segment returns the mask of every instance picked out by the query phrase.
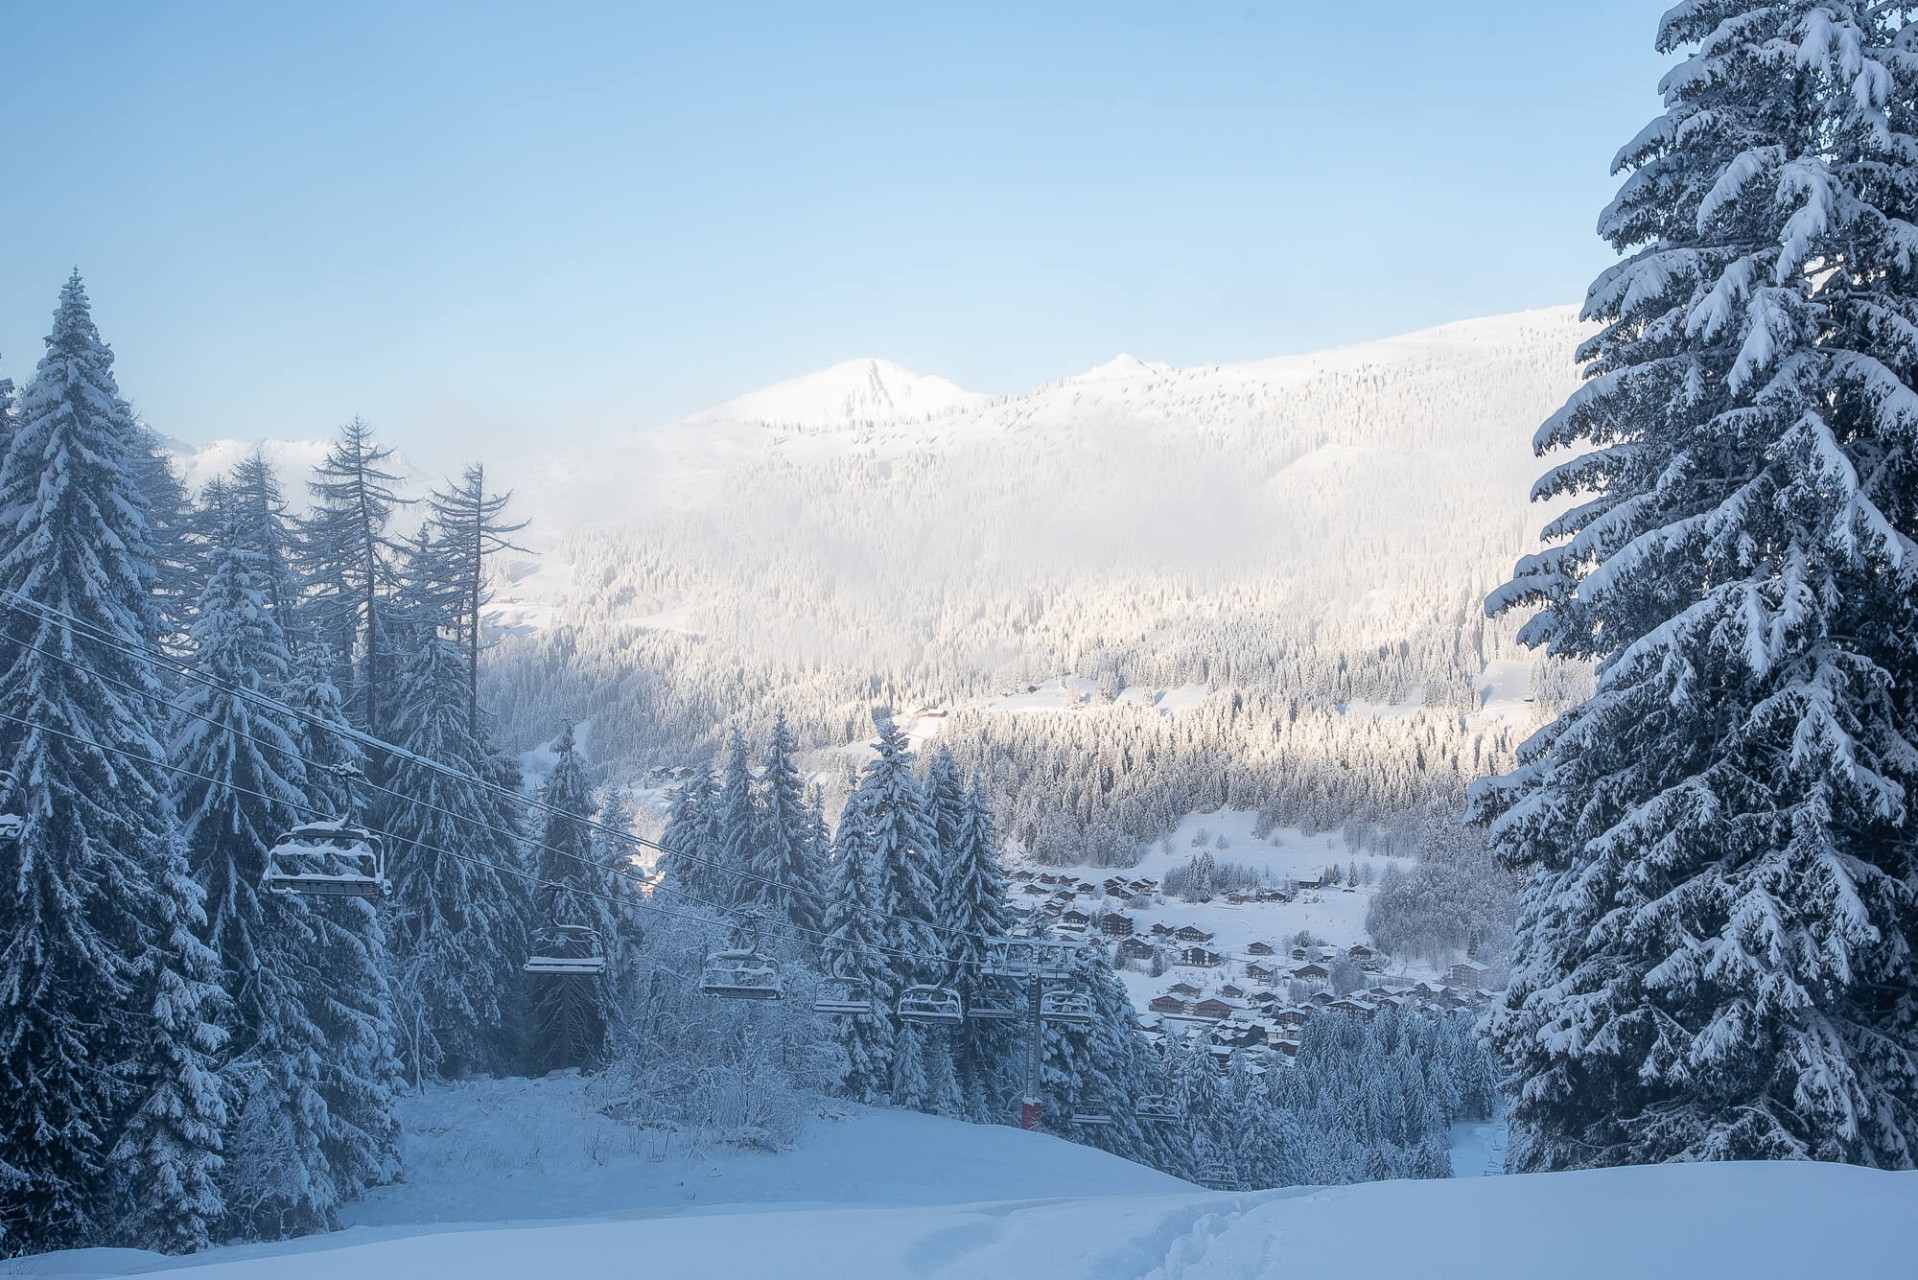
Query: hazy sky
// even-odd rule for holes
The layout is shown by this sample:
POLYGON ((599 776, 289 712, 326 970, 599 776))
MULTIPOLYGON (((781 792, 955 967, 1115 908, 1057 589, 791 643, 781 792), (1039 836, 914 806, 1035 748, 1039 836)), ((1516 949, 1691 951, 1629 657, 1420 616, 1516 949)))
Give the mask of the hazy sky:
POLYGON ((1610 253, 1592 234, 1614 153, 1657 109, 1656 0, 1208 4, 1103 2, 1080 5, 199 4, 11 3, 4 24, 0 124, 11 162, 0 210, 0 375, 30 373, 62 278, 80 265, 127 392, 156 427, 183 438, 321 435, 357 411, 403 447, 470 443, 476 453, 661 421, 838 360, 877 354, 978 390, 1015 392, 1126 352, 1181 365, 1311 350, 1460 318, 1576 300, 1610 253))

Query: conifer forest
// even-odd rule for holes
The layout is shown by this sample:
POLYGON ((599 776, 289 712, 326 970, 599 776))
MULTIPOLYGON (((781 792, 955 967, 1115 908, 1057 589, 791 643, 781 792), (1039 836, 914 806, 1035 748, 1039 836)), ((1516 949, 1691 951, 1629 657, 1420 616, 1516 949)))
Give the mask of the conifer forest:
POLYGON ((0 360, 0 1274, 587 1275, 635 1267, 710 1276, 1898 1275, 1918 1263, 1918 5, 1827 0, 1681 0, 1655 14, 1545 13, 1523 32, 1472 0, 1444 13, 1388 4, 1372 54, 1323 16, 1253 8, 1202 35, 1192 14, 933 14, 761 13, 736 30, 696 12, 259 15, 258 46, 204 14, 33 15, 0 111, 54 145, 10 165, 0 360), (113 200, 69 201, 82 137, 156 204, 153 238, 123 243, 113 200), (1240 95, 1315 121, 1319 144, 1246 129, 1240 95), (267 238, 197 231, 172 202, 188 191, 267 238), (1566 249, 1559 207, 1599 201, 1598 244, 1566 249), (1592 157, 1538 141, 1597 131, 1616 150, 1597 197, 1592 157), (1177 363, 1123 356, 1061 377, 1121 331, 1177 363), (887 343, 991 393, 851 351, 887 343), (379 341, 319 334, 348 300, 379 341))

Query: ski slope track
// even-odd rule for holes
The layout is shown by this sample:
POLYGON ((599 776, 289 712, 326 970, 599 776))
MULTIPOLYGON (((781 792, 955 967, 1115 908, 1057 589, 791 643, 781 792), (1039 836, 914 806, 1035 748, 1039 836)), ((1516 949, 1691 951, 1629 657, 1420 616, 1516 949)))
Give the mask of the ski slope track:
POLYGON ((819 1118, 798 1150, 770 1156, 638 1139, 594 1109, 590 1084, 570 1075, 539 1081, 485 1081, 436 1090, 407 1104, 408 1179, 350 1208, 345 1231, 273 1245, 234 1246, 183 1259, 121 1250, 86 1250, 0 1262, 0 1275, 82 1278, 157 1274, 195 1280, 396 1280, 453 1275, 465 1280, 641 1274, 684 1278, 1078 1280, 1246 1280, 1250 1277, 1590 1278, 1729 1277, 1909 1277, 1918 1253, 1918 1175, 1799 1163, 1673 1166, 1234 1194, 1199 1191, 1162 1174, 1050 1137, 896 1112, 855 1109, 842 1119, 819 1118))

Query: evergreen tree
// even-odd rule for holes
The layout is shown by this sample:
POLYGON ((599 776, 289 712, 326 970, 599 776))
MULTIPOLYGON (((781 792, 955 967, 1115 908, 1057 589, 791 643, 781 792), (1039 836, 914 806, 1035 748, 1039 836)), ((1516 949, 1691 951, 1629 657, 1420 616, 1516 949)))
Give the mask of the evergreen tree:
POLYGON ((834 1018, 845 1057, 843 1088, 857 1102, 878 1103, 891 1086, 895 1033, 891 1014, 901 990, 886 956, 883 919, 873 911, 879 877, 866 809, 869 797, 857 788, 847 796, 834 842, 824 924, 827 935, 822 950, 830 973, 866 985, 877 1007, 876 1012, 834 1018))
POLYGON ((432 634, 405 668, 401 681, 407 695, 395 714, 396 746, 454 771, 452 775, 402 756, 392 762, 377 825, 393 836, 391 859, 394 894, 393 942, 405 1011, 401 1032, 414 1071, 455 1075, 502 1066, 511 1050, 505 1028, 529 942, 525 928, 528 909, 521 878, 517 806, 486 786, 501 779, 500 765, 485 742, 468 732, 464 701, 464 667, 456 644, 432 634))
POLYGON ((0 849, 0 870, 10 890, 0 902, 0 1161, 11 1183, 0 1203, 0 1244, 16 1252, 96 1241, 114 1229, 133 1243, 175 1251, 200 1247, 219 1218, 220 1133, 227 1115, 212 1060, 223 1043, 216 960, 195 932, 205 925, 202 893, 187 870, 165 773, 158 676, 134 646, 154 643, 160 628, 147 500, 134 477, 141 435, 112 377, 112 351, 100 340, 78 274, 66 283, 35 378, 21 397, 14 434, 0 462, 0 588, 79 620, 75 623, 7 606, 0 680, 0 764, 14 773, 24 829, 0 849))
POLYGON ((1918 147, 1912 103, 1918 79, 1903 7, 1811 0, 1693 0, 1664 16, 1658 46, 1685 59, 1663 82, 1667 110, 1618 156, 1628 175, 1600 230, 1625 259, 1598 277, 1585 309, 1604 328, 1582 348, 1589 381, 1538 433, 1537 448, 1576 451, 1537 485, 1541 496, 1581 495, 1488 607, 1544 606, 1520 637, 1557 655, 1597 660, 1597 692, 1526 744, 1517 771, 1476 791, 1476 811, 1511 864, 1531 869, 1507 990, 1490 1035, 1514 1084, 1512 1165, 1537 1170, 1676 1159, 1809 1158, 1908 1168, 1918 1153, 1918 868, 1907 803, 1918 774, 1918 655, 1909 643, 1918 614, 1918 453, 1910 389, 1918 377, 1918 263, 1909 250, 1918 204, 1918 147))
POLYGON ((510 540, 509 535, 524 528, 526 523, 506 523, 502 517, 511 494, 497 495, 487 493, 483 465, 467 465, 457 483, 432 493, 429 500, 433 542, 440 548, 451 605, 448 617, 453 638, 464 656, 467 680, 466 705, 469 733, 480 733, 478 694, 479 661, 483 646, 481 613, 491 600, 487 570, 488 558, 504 551, 527 551, 510 540))
POLYGON ((383 469, 393 450, 376 445, 370 425, 357 417, 344 426, 308 485, 313 501, 311 512, 300 524, 300 560, 316 631, 351 668, 360 698, 360 726, 375 737, 386 735, 385 702, 391 680, 390 600, 397 586, 395 563, 397 548, 387 532, 395 511, 404 503, 393 487, 400 477, 383 469))
MULTIPOLYGON (((591 807, 589 786, 569 724, 558 739, 556 764, 541 793, 543 803, 561 812, 547 812, 535 858, 538 880, 534 888, 534 927, 537 938, 544 930, 553 945, 558 945, 557 926, 573 925, 591 928, 595 945, 603 948, 616 935, 616 927, 604 898, 605 884, 586 818, 591 807)), ((603 1049, 612 1004, 607 975, 533 975, 533 1064, 541 1072, 596 1063, 603 1049)))
POLYGON ((725 762, 713 810, 719 866, 712 871, 712 907, 723 909, 753 900, 756 890, 769 887, 755 884, 748 873, 756 861, 755 848, 763 818, 755 796, 749 750, 744 736, 736 727, 729 737, 725 762))
POLYGON ((759 821, 748 867, 758 879, 748 879, 743 887, 747 900, 758 903, 799 931, 818 929, 824 892, 814 855, 813 815, 807 806, 804 786, 793 760, 796 745, 782 713, 776 719, 761 770, 757 810, 759 821))
POLYGON ((250 1238, 276 1238, 328 1228, 337 1204, 352 1192, 334 1181, 324 1150, 327 1114, 319 1073, 329 1045, 308 1010, 328 997, 317 963, 318 936, 303 898, 261 891, 267 847, 305 815, 304 768, 288 718, 258 700, 280 695, 291 677, 284 638, 268 602, 258 553, 241 546, 231 523, 209 550, 210 569, 191 630, 193 672, 214 683, 188 682, 174 726, 171 757, 185 769, 178 800, 189 863, 208 896, 206 940, 217 956, 228 1000, 231 1055, 221 1070, 234 1111, 224 1183, 227 1234, 250 1238))
MULTIPOLYGON (((320 1061, 321 1088, 329 1116, 324 1147, 337 1185, 355 1190, 391 1181, 400 1172, 399 1129, 395 1106, 402 1084, 397 1013, 382 908, 363 898, 345 897, 309 906, 309 924, 316 936, 315 952, 328 997, 311 1011, 331 1051, 320 1061)), ((305 771, 309 809, 344 818, 354 812, 351 778, 360 772, 363 755, 347 733, 347 716, 340 693, 331 678, 336 664, 323 641, 306 643, 295 660, 291 704, 303 713, 295 728, 305 771)))
POLYGON ((705 904, 715 901, 716 874, 719 856, 713 841, 715 790, 710 775, 702 772, 675 790, 671 811, 660 841, 662 851, 657 866, 665 888, 691 901, 705 904))
POLYGON ((865 905, 884 921, 884 944, 892 954, 891 962, 903 983, 943 979, 943 944, 935 926, 937 911, 933 856, 934 836, 926 815, 923 793, 911 771, 913 757, 906 736, 887 711, 874 711, 876 757, 862 768, 857 788, 874 895, 865 905))
MULTIPOLYGON (((941 940, 950 961, 950 978, 969 1007, 981 998, 1023 1002, 1025 995, 1003 979, 995 983, 985 971, 986 938, 1005 936, 1011 929, 1011 914, 1006 900, 1004 872, 998 857, 992 814, 982 788, 975 786, 962 792, 954 833, 942 847, 941 867, 936 883, 941 940)), ((1011 1099, 1006 1089, 1013 1076, 1010 1068, 1018 1034, 1006 1021, 970 1019, 951 1035, 956 1074, 971 1117, 980 1122, 1003 1117, 1011 1099)))
POLYGON ((630 837, 635 818, 630 796, 621 788, 607 788, 601 794, 592 849, 601 897, 596 903, 607 964, 604 987, 609 1024, 620 1024, 639 991, 640 951, 644 939, 637 888, 637 870, 633 860, 637 846, 630 837))
POLYGON ((280 481, 257 448, 237 464, 226 483, 226 520, 231 522, 232 539, 259 557, 258 571, 262 579, 267 603, 293 651, 307 642, 295 610, 299 599, 299 580, 294 567, 297 549, 280 481))

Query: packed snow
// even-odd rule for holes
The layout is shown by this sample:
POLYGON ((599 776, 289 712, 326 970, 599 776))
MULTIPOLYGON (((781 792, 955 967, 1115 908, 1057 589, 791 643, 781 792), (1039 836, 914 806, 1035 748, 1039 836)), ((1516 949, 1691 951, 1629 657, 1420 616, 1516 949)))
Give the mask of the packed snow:
POLYGON ((1918 1247, 1918 1176, 1808 1163, 1689 1165, 1232 1194, 1200 1191, 1153 1172, 1050 1137, 899 1113, 854 1109, 844 1120, 817 1119, 800 1149, 777 1155, 653 1146, 593 1110, 587 1083, 566 1075, 543 1081, 480 1082, 437 1089, 405 1106, 408 1179, 354 1207, 345 1231, 277 1244, 227 1247, 180 1259, 126 1250, 84 1250, 0 1262, 0 1274, 78 1279, 160 1273, 192 1280, 414 1280, 425 1275, 487 1280, 605 1274, 797 1280, 1227 1278, 1539 1277, 1569 1280, 1904 1276, 1918 1247))

